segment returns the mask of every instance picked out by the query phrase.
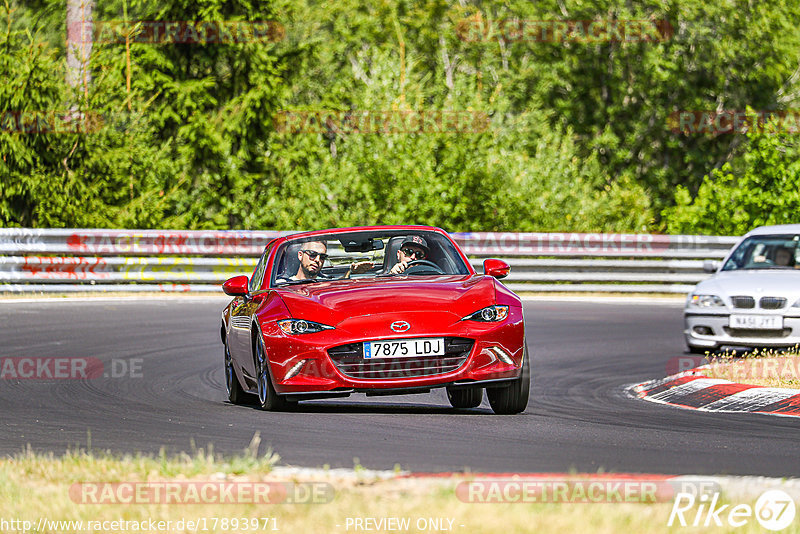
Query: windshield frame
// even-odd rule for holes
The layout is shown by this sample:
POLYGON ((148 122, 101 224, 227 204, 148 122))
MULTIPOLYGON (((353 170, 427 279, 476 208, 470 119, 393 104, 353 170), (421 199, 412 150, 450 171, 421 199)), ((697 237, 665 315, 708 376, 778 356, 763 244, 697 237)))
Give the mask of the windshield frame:
POLYGON ((419 235, 425 238, 431 251, 428 260, 435 259, 441 273, 429 269, 422 272, 403 275, 421 280, 435 276, 473 276, 475 272, 464 253, 447 233, 440 229, 432 227, 412 227, 348 228, 305 233, 288 236, 275 247, 269 279, 264 281, 269 288, 276 289, 310 284, 320 282, 349 282, 365 280, 375 281, 395 276, 384 271, 386 253, 395 254, 394 249, 390 250, 389 245, 392 239, 403 236, 419 235), (319 276, 309 281, 285 278, 287 267, 293 268, 289 254, 296 253, 298 245, 312 241, 325 241, 328 246, 327 252, 329 256, 323 264, 319 276), (367 242, 369 237, 382 240, 382 247, 369 250, 347 252, 337 244, 348 238, 367 242), (362 274, 351 274, 348 279, 344 276, 353 260, 375 260, 374 266, 369 272, 362 274))

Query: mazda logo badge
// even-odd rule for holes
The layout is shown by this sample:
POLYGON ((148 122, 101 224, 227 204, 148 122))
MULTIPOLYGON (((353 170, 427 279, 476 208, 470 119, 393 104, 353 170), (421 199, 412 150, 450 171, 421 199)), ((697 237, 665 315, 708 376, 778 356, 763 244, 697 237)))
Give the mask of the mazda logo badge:
POLYGON ((390 326, 391 329, 396 332, 404 332, 410 329, 410 325, 408 322, 404 321, 394 321, 390 326))

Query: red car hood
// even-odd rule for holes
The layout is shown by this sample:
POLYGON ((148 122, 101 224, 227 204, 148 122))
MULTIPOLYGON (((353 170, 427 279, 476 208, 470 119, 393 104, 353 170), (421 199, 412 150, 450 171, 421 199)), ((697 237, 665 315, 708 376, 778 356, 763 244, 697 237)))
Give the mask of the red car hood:
POLYGON ((482 275, 415 277, 398 277, 374 279, 340 280, 285 287, 278 290, 293 317, 315 321, 334 326, 349 318, 368 315, 426 311, 451 313, 462 317, 495 302, 495 282, 493 278, 482 275))

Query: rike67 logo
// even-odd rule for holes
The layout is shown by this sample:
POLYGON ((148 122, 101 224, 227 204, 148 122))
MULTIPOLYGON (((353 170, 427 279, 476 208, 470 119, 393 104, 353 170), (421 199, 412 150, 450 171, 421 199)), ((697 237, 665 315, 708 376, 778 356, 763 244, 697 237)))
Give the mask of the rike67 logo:
POLYGON ((747 504, 722 504, 719 493, 697 495, 690 493, 678 493, 675 498, 667 526, 679 525, 697 527, 721 526, 740 527, 745 526, 754 518, 765 529, 772 531, 780 531, 792 524, 796 514, 796 507, 793 498, 782 490, 768 490, 759 497, 754 506, 747 504))

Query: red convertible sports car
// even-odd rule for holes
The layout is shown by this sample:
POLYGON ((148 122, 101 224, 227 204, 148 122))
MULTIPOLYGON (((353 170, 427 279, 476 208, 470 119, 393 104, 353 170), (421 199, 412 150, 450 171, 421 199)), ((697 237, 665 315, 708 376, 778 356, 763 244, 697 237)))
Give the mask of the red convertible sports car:
POLYGON ((234 298, 222 313, 221 335, 223 343, 227 393, 230 401, 237 404, 254 400, 265 410, 282 410, 306 399, 345 397, 357 391, 370 396, 429 392, 433 388, 444 387, 453 408, 472 408, 480 405, 484 388, 494 413, 517 414, 527 407, 530 381, 530 363, 526 348, 522 303, 518 297, 496 280, 507 275, 511 267, 497 258, 484 260, 484 274, 477 274, 452 238, 440 228, 421 226, 384 226, 304 232, 269 241, 251 277, 238 276, 225 281, 223 291, 234 298))

